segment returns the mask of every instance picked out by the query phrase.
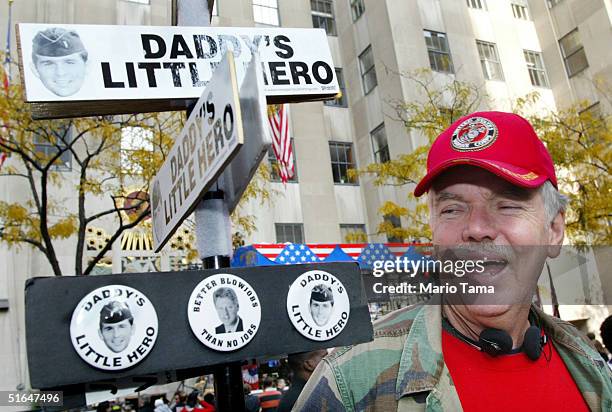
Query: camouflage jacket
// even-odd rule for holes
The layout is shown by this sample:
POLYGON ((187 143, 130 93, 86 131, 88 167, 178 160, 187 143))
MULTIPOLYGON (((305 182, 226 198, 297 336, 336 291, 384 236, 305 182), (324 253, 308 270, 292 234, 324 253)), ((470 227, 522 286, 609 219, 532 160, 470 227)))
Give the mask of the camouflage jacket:
MULTIPOLYGON (((363 344, 336 349, 321 362, 305 387, 292 411, 379 411, 383 412, 402 411, 461 411, 462 407, 448 369, 443 359, 441 339, 441 310, 439 305, 418 305, 395 311, 375 323, 374 340, 363 344)), ((592 411, 612 411, 612 373, 599 355, 572 325, 535 309, 540 319, 541 325, 555 346, 588 405, 592 411)))

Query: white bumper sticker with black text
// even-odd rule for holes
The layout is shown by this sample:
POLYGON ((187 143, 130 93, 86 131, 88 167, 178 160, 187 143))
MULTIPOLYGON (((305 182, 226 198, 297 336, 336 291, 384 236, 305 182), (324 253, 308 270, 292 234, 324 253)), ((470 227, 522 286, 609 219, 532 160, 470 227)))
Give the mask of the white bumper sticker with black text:
POLYGON ((131 367, 140 362, 149 354, 155 343, 158 332, 158 318, 154 307, 148 298, 138 290, 124 285, 109 285, 94 290, 84 297, 75 308, 71 321, 70 330, 72 344, 81 358, 92 366, 105 370, 121 370, 131 367))
POLYGON ((231 274, 215 274, 201 281, 194 289, 190 297, 188 307, 188 319, 192 331, 201 343, 214 350, 227 352, 240 349, 249 343, 258 331, 261 319, 261 305, 258 297, 251 285, 241 278, 231 274))
POLYGON ((311 340, 324 341, 332 339, 341 333, 348 321, 350 312, 350 304, 347 292, 344 286, 336 277, 329 273, 321 270, 314 270, 303 273, 295 280, 290 287, 287 299, 287 307, 288 315, 293 325, 302 335, 311 340))

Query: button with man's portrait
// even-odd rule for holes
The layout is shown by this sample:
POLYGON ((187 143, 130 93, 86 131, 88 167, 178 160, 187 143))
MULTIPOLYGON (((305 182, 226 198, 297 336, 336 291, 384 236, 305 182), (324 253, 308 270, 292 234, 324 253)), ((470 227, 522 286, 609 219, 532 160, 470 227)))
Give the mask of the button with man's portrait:
POLYGON ((290 287, 287 299, 287 309, 288 315, 293 325, 302 335, 311 340, 322 341, 330 340, 340 334, 348 322, 350 311, 350 304, 346 288, 336 277, 329 273, 321 270, 313 270, 304 273, 295 280, 290 287))
POLYGON ((194 289, 190 297, 188 307, 188 315, 189 323, 193 333, 201 343, 210 348, 219 351, 232 351, 243 347, 251 341, 258 331, 261 319, 261 305, 258 297, 251 285, 241 278, 231 274, 215 274, 201 281, 194 289))
POLYGON ((140 362, 149 354, 155 343, 158 332, 158 319, 155 309, 149 299, 141 292, 133 288, 122 285, 110 285, 96 289, 85 296, 78 304, 73 313, 70 328, 71 341, 79 356, 90 365, 103 370, 121 370, 131 367, 140 362))

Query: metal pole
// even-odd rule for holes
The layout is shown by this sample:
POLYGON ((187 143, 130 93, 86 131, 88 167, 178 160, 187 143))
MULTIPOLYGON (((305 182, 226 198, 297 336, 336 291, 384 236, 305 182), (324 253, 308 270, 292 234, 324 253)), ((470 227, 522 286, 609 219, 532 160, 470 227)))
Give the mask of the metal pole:
MULTIPOLYGON (((231 235, 229 215, 223 192, 219 190, 207 192, 195 211, 196 225, 196 232, 198 243, 198 249, 203 262, 204 269, 218 269, 230 266, 231 243, 231 235)), ((224 412, 244 411, 245 405, 243 387, 241 362, 234 362, 217 366, 213 369, 216 404, 217 410, 224 412)))
MULTIPOLYGON (((205 269, 218 269, 230 266, 230 257, 232 252, 231 231, 228 208, 222 191, 209 191, 195 209, 196 233, 199 253, 205 269)), ((213 371, 214 379, 216 407, 219 412, 240 412, 245 410, 245 405, 240 361, 217 366, 213 371)), ((206 0, 174 0, 173 17, 179 26, 209 26, 212 1, 206 0)))

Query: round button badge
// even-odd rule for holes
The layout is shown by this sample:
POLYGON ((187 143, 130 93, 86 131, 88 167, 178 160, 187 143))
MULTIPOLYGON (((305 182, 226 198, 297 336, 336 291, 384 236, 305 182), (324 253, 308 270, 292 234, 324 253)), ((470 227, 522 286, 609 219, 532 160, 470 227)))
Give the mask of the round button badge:
POLYGON ((347 292, 344 286, 336 277, 329 273, 321 270, 313 270, 304 273, 295 280, 290 287, 287 299, 287 311, 292 324, 302 335, 311 340, 322 341, 330 340, 340 334, 348 322, 350 311, 350 304, 347 292))
POLYGON ((140 362, 149 354, 155 343, 158 332, 158 318, 154 307, 148 298, 138 290, 124 285, 109 285, 94 290, 85 296, 78 304, 73 313, 70 326, 71 341, 76 351, 83 360, 95 368, 106 370, 121 370, 131 367, 140 362))
POLYGON ((257 333, 261 320, 261 307, 259 299, 255 291, 250 284, 238 276, 230 274, 215 274, 201 281, 194 289, 190 297, 188 307, 188 320, 193 333, 202 344, 214 350, 226 352, 240 349, 249 343, 257 333))

